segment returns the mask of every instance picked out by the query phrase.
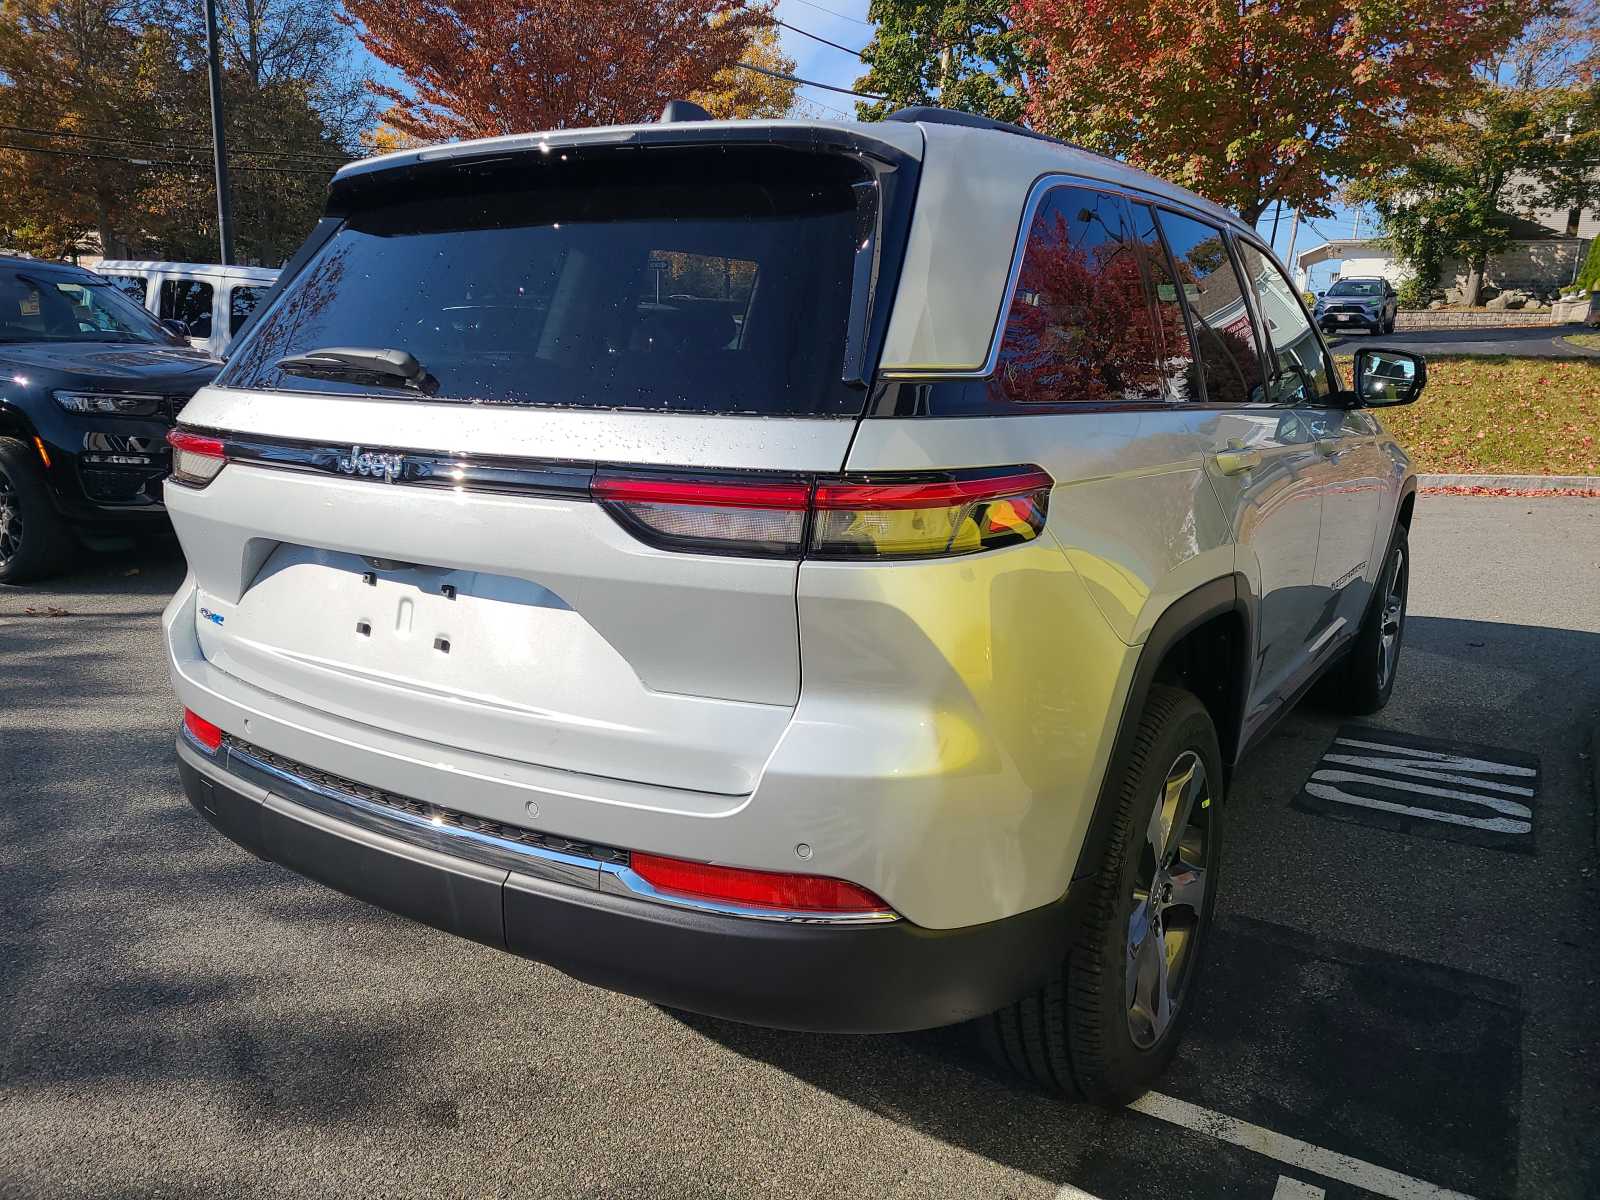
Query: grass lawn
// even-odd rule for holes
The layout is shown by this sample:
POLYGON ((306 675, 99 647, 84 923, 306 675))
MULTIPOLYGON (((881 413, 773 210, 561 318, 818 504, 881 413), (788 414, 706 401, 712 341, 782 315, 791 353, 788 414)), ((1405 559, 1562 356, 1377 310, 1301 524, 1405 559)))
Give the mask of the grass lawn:
MULTIPOLYGON (((1411 455, 1418 472, 1547 475, 1600 475, 1600 361, 1474 356, 1428 357, 1428 387, 1415 405, 1382 410, 1380 418, 1411 455)), ((1342 356, 1338 363, 1348 383, 1351 359, 1342 356)))
POLYGON ((1565 336, 1562 340, 1587 349, 1600 349, 1600 333, 1579 333, 1565 336))

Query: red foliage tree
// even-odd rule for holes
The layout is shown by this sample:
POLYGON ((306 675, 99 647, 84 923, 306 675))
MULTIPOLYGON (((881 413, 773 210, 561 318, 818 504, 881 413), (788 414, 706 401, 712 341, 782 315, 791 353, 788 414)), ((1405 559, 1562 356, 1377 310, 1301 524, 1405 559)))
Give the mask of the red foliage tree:
POLYGON ((1045 63, 1027 98, 1030 124, 1120 157, 1235 208, 1253 222, 1276 198, 1313 216, 1325 215, 1337 181, 1361 177, 1375 164, 1403 161, 1408 151, 1403 119, 1448 107, 1471 82, 1473 67, 1505 49, 1531 18, 1551 7, 1551 0, 1285 0, 1270 4, 1235 0, 1016 0, 1011 15, 1028 49, 1045 63))
POLYGON ((404 77, 406 90, 374 81, 373 93, 391 102, 383 121, 405 135, 428 141, 487 136, 546 129, 652 120, 666 101, 711 88, 718 74, 738 62, 756 33, 771 24, 770 9, 731 0, 467 0, 342 0, 344 16, 365 48, 404 77))

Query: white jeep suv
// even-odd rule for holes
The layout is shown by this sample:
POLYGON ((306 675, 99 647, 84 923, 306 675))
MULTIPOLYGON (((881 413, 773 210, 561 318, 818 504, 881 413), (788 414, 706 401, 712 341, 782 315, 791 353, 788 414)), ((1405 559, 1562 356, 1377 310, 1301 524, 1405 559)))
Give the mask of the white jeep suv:
POLYGON ((880 124, 682 121, 515 136, 401 152, 341 169, 322 220, 215 381, 184 409, 166 501, 192 570, 164 616, 172 678, 185 709, 179 768, 193 806, 248 850, 388 909, 661 1004, 776 1027, 848 1031, 904 1031, 975 1019, 1001 1058, 1064 1093, 1114 1103, 1144 1090, 1174 1050, 1212 912, 1232 764, 1320 677, 1333 703, 1368 712, 1388 699, 1400 646, 1415 477, 1370 408, 1416 398, 1423 364, 1402 352, 1362 349, 1346 391, 1294 287, 1248 225, 1184 190, 1058 141, 962 114, 913 109, 880 124))

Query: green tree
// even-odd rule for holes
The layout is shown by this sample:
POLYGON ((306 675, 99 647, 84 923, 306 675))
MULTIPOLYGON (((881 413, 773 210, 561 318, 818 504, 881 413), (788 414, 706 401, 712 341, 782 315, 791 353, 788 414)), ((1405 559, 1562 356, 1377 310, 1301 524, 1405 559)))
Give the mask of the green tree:
POLYGON ((1444 260, 1455 257, 1467 267, 1466 303, 1478 304, 1487 260, 1508 243, 1512 225, 1505 206, 1533 200, 1531 172, 1546 151, 1547 119, 1537 96, 1518 89, 1486 84, 1474 90, 1474 99, 1455 113, 1410 122, 1408 129, 1418 148, 1402 165, 1353 183, 1347 191, 1353 201, 1371 203, 1380 215, 1387 244, 1415 279, 1414 290, 1433 290, 1444 260))
POLYGON ((869 70, 856 81, 856 90, 886 96, 885 101, 857 102, 857 114, 863 120, 877 120, 906 105, 936 105, 985 115, 1016 123, 1024 117, 1026 83, 1036 64, 1011 21, 1009 0, 870 0, 867 17, 876 24, 875 34, 861 54, 869 70))
MULTIPOLYGON (((754 27, 739 61, 761 67, 771 74, 750 70, 736 64, 718 71, 707 88, 690 94, 689 99, 700 104, 717 119, 781 118, 793 108, 798 85, 777 75, 794 76, 797 63, 782 52, 776 23, 754 27)), ((729 14, 721 14, 712 21, 727 20, 729 14)))
POLYGON ((1547 0, 1286 0, 1271 4, 1232 0, 1017 0, 1012 16, 1045 67, 1029 90, 1028 115, 1033 126, 1119 157, 1199 191, 1255 220, 1278 198, 1310 216, 1327 215, 1339 181, 1364 176, 1377 164, 1403 161, 1409 149, 1401 121, 1442 112, 1472 79, 1473 66, 1502 51, 1547 0))

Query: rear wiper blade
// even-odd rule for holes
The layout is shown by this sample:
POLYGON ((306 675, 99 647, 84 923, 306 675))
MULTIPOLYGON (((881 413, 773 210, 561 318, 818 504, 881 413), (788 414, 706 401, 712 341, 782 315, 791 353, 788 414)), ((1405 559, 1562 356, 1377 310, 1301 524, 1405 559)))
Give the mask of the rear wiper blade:
POLYGON ((356 347, 326 347, 280 358, 275 365, 276 369, 289 374, 312 378, 370 384, 376 386, 401 387, 432 395, 438 390, 438 383, 411 353, 399 349, 356 347))

